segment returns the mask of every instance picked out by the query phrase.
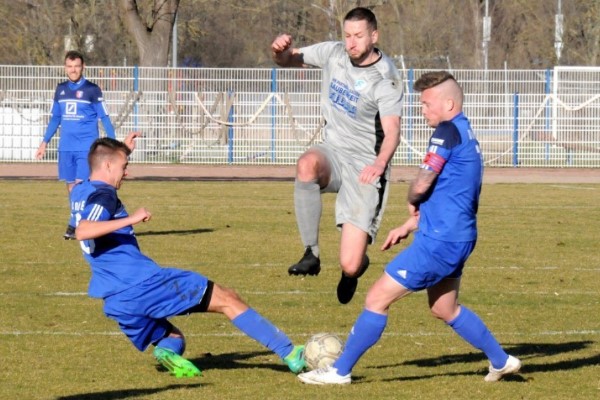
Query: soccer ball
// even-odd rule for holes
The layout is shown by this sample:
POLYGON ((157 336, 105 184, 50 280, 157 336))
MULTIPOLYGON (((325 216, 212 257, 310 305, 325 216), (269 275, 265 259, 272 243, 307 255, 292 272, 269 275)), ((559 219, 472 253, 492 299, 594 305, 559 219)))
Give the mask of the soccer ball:
POLYGON ((305 345, 304 357, 308 368, 311 370, 322 368, 332 365, 339 356, 341 355, 344 344, 340 338, 334 334, 330 333, 320 333, 311 337, 305 345))

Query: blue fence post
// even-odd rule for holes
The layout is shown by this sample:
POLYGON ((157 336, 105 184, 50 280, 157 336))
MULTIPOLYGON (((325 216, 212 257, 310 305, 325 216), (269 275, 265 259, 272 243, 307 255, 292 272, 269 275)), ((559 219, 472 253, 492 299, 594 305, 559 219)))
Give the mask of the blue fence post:
MULTIPOLYGON (((133 71, 133 90, 136 95, 139 91, 139 67, 135 64, 133 71)), ((133 123, 134 131, 138 131, 138 115, 139 111, 138 107, 138 103, 137 100, 134 104, 133 115, 133 123)))
MULTIPOLYGON (((271 138, 271 161, 275 161, 276 157, 275 156, 275 150, 276 128, 276 114, 277 114, 275 97, 273 97, 271 101, 271 133, 272 131, 271 138)), ((272 68, 271 73, 271 93, 274 95, 277 91, 277 72, 276 68, 272 68)))
MULTIPOLYGON (((546 136, 551 129, 551 123, 552 111, 551 107, 552 101, 548 101, 545 108, 545 125, 544 129, 546 136)), ((546 69, 545 76, 545 93, 547 97, 551 93, 551 81, 552 77, 550 69, 546 69)), ((550 157, 550 145, 547 141, 545 144, 545 158, 547 162, 550 157)))
MULTIPOLYGON (((407 141, 410 145, 412 143, 413 131, 414 127, 413 112, 414 99, 413 92, 412 88, 414 83, 414 69, 408 69, 408 90, 409 106, 407 112, 407 118, 408 124, 406 136, 407 137, 407 141)), ((411 149, 407 147, 407 159, 409 163, 412 162, 413 155, 411 149)))
MULTIPOLYGON (((234 138, 234 131, 233 126, 229 126, 228 131, 228 163, 233 165, 234 158, 233 154, 234 148, 233 142, 234 138)), ((228 114, 228 120, 227 118, 228 123, 234 123, 234 109, 233 102, 231 102, 231 108, 228 114)), ((233 94, 232 90, 227 92, 228 99, 232 98, 233 94)))
POLYGON ((515 92, 514 97, 514 113, 513 111, 514 116, 513 127, 513 166, 518 168, 518 141, 519 137, 518 133, 519 127, 519 123, 518 119, 519 115, 519 96, 518 92, 515 92))

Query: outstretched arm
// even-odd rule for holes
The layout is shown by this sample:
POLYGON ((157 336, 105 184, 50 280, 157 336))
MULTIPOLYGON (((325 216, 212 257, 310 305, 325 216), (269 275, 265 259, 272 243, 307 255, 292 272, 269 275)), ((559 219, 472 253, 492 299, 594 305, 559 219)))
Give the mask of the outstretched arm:
POLYGON ((140 208, 131 215, 125 218, 106 221, 99 221, 81 220, 78 224, 76 230, 76 240, 85 240, 94 239, 106 235, 124 227, 142 222, 148 222, 151 218, 151 214, 146 208, 140 208))

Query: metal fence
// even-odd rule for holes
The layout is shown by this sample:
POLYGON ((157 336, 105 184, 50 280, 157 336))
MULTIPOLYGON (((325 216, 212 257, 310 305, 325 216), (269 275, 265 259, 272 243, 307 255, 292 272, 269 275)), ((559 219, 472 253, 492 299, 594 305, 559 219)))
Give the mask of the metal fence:
MULTIPOLYGON (((322 140, 319 98, 321 71, 317 69, 250 69, 86 67, 86 77, 101 86, 118 138, 123 138, 131 131, 143 132, 132 160, 147 163, 249 164, 292 165, 307 147, 322 140)), ((600 167, 600 68, 557 67, 551 70, 452 70, 465 92, 465 110, 481 143, 487 165, 497 167, 600 167)), ((35 162, 34 155, 47 125, 55 87, 66 78, 62 66, 0 66, 0 162, 35 162)), ((405 93, 402 123, 402 140, 393 161, 394 165, 417 165, 421 160, 431 132, 421 116, 418 94, 412 92, 412 84, 425 70, 403 70, 405 93)), ((45 162, 56 161, 57 136, 49 145, 45 162)))

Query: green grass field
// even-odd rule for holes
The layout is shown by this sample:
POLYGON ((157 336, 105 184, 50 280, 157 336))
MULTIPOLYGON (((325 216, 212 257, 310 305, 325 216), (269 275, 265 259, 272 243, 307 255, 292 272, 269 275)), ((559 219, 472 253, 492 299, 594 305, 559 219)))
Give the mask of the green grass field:
MULTIPOLYGON (((522 373, 500 383, 484 383, 487 361, 442 323, 430 317, 424 293, 417 293, 393 305, 387 329, 379 343, 364 356, 353 372, 353 384, 345 387, 313 387, 301 384, 274 355, 242 334, 222 315, 195 314, 173 320, 188 336, 187 356, 203 370, 202 378, 176 379, 157 369, 150 352, 139 353, 103 314, 101 302, 86 297, 89 272, 76 242, 65 242, 61 237, 67 221, 67 204, 64 185, 53 181, 0 181, 1 260, 0 265, 0 352, 1 356, 0 387, 1 399, 303 399, 600 399, 600 185, 485 185, 481 201, 479 243, 465 271, 460 300, 478 313, 509 352, 523 359, 522 373)), ((297 343, 304 343, 312 333, 334 332, 344 339, 362 307, 366 290, 401 246, 387 253, 377 250, 389 229, 404 221, 406 184, 393 184, 383 226, 376 244, 370 250, 371 268, 361 280, 355 299, 346 307, 337 303, 335 290, 340 273, 337 260, 339 234, 333 225, 333 195, 325 196, 321 233, 323 272, 317 277, 288 277, 286 268, 303 254, 295 223, 291 182, 156 182, 126 181, 119 194, 130 212, 143 205, 153 213, 153 220, 135 227, 142 249, 162 265, 197 270, 221 284, 235 288, 251 305, 285 331, 297 343)))

